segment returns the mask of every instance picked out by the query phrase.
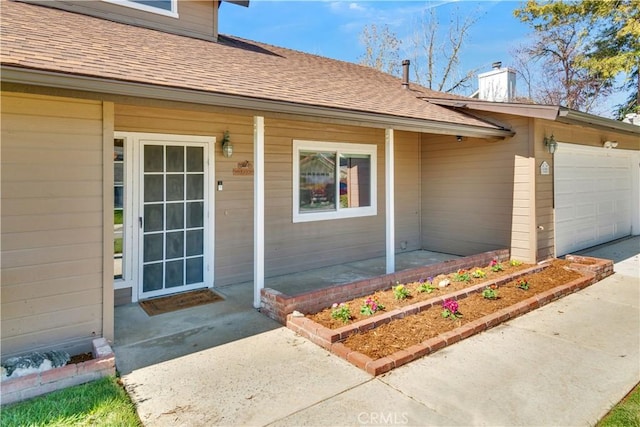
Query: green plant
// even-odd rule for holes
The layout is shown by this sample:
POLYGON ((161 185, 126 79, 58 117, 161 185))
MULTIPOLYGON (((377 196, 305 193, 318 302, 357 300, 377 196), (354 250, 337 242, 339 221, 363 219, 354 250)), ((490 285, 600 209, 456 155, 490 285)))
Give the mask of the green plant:
POLYGON ((394 287, 392 287, 393 292, 396 299, 399 300, 405 299, 409 297, 410 296, 410 292, 405 286, 401 284, 398 284, 394 287))
POLYGON ((489 266, 493 272, 496 272, 503 271, 503 269, 502 265, 495 259, 490 262, 489 266))
POLYGON ((494 300, 498 298, 497 287, 498 286, 492 285, 485 288, 482 293, 482 296, 486 299, 494 300))
POLYGON ((384 305, 380 304, 379 301, 371 297, 368 297, 363 304, 360 309, 360 313, 366 315, 371 315, 375 313, 380 310, 384 310, 385 309, 384 305))
POLYGON ((522 279, 517 282, 516 287, 525 290, 529 290, 529 284, 527 280, 523 279, 522 279))
POLYGON ((484 270, 480 269, 476 269, 472 274, 472 277, 477 278, 484 278, 486 277, 486 273, 484 270))
POLYGON ((120 236, 120 238, 115 238, 114 241, 114 254, 122 254, 123 250, 123 240, 120 236))
POLYGON ((455 300, 451 299, 446 299, 448 300, 443 301, 442 306, 443 306, 442 317, 446 318, 450 318, 451 320, 455 320, 463 315, 459 311, 459 304, 455 300))
POLYGON ((520 261, 515 259, 511 259, 513 260, 510 260, 510 265, 513 266, 518 266, 522 265, 522 261, 520 261))
POLYGON ((435 289, 430 282, 423 282, 417 287, 417 291, 420 293, 431 293, 435 289))
POLYGON ((2 427, 19 426, 142 426, 135 409, 134 405, 125 391, 115 377, 107 377, 86 384, 71 387, 26 401, 2 407, 2 427))
POLYGON ((467 270, 458 270, 454 275, 454 281, 459 282, 467 282, 471 280, 471 276, 467 270))
POLYGON ((331 318, 335 319, 340 320, 344 323, 348 323, 352 316, 351 315, 349 307, 346 303, 339 303, 341 304, 334 303, 332 306, 331 318))
POLYGON ((596 427, 618 427, 623 426, 636 427, 640 427, 640 383, 621 401, 602 419, 596 424, 596 427))
POLYGON ((114 209, 114 224, 123 224, 123 210, 121 209, 114 209))

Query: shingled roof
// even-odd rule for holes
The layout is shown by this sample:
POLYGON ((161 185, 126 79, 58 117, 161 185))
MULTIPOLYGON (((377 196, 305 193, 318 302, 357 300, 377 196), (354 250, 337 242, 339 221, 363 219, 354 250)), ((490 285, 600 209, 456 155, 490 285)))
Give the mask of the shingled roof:
POLYGON ((501 131, 499 127, 475 117, 419 98, 438 98, 443 94, 412 84, 409 90, 403 88, 400 79, 368 67, 229 36, 221 36, 217 43, 147 29, 51 8, 17 2, 2 1, 1 46, 1 61, 4 68, 44 71, 69 76, 79 76, 240 97, 248 99, 278 101, 294 104, 454 124, 462 127, 501 131))

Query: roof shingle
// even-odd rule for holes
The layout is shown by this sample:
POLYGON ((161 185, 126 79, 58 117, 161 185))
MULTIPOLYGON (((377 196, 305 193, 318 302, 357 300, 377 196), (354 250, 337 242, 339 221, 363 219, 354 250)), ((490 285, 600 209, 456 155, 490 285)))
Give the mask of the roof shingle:
POLYGON ((443 94, 412 84, 409 90, 402 88, 400 79, 368 67, 229 36, 221 36, 218 43, 160 32, 51 8, 16 2, 2 1, 1 46, 2 65, 68 74, 186 89, 228 95, 355 111, 497 129, 494 125, 471 116, 419 99, 426 97, 438 97, 443 94))

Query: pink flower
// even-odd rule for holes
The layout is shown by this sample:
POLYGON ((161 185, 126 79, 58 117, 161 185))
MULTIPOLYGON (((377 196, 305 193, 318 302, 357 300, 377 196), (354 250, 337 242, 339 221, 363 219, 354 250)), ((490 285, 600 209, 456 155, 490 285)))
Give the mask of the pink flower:
POLYGON ((451 313, 454 314, 458 312, 459 304, 454 300, 450 299, 443 301, 443 308, 447 310, 451 313))

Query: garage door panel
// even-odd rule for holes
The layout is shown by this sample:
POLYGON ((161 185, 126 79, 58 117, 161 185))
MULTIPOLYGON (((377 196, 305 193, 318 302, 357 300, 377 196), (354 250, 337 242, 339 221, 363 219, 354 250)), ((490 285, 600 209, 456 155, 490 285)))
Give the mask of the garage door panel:
POLYGON ((631 202, 632 198, 631 157, 622 151, 612 151, 597 147, 586 147, 560 143, 558 150, 554 156, 554 194, 556 253, 561 255, 629 235, 631 231, 631 202))

